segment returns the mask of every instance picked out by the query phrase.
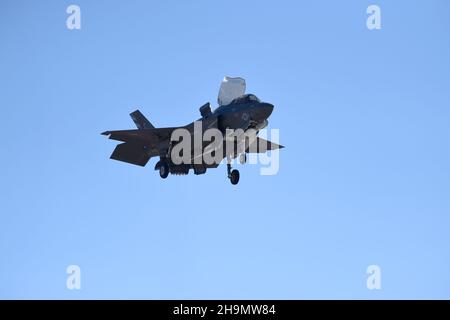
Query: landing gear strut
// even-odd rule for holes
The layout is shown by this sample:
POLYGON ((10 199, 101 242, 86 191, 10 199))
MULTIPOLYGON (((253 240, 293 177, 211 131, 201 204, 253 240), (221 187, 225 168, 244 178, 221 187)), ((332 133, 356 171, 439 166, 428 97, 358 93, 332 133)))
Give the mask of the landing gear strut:
POLYGON ((231 170, 231 164, 227 163, 227 169, 228 177, 230 180, 231 184, 236 185, 239 181, 240 176, 239 171, 235 169, 233 170, 231 170))
POLYGON ((243 153, 241 153, 239 159, 240 164, 245 164, 247 161, 247 156, 245 152, 243 153))

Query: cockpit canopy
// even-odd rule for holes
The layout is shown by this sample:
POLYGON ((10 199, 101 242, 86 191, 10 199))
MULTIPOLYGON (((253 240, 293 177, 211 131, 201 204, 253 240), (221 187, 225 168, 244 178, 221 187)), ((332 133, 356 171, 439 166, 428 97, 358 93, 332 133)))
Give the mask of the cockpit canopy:
POLYGON ((232 100, 230 104, 241 104, 255 102, 260 102, 260 100, 253 94, 245 94, 241 96, 232 100))

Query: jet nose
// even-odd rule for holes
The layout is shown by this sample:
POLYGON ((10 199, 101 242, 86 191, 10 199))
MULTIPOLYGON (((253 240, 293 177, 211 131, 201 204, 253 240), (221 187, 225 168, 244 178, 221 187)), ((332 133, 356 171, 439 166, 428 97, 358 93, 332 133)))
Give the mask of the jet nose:
POLYGON ((260 108, 261 106, 261 109, 264 119, 266 119, 270 116, 273 111, 274 107, 275 106, 269 103, 261 103, 260 108))

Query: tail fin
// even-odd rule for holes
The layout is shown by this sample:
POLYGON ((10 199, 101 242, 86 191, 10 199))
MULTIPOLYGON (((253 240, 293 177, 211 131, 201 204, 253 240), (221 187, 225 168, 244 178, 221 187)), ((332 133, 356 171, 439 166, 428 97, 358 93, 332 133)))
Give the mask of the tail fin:
POLYGON ((130 116, 137 127, 139 129, 154 129, 154 127, 142 113, 138 110, 135 111, 131 113, 130 112, 130 116))

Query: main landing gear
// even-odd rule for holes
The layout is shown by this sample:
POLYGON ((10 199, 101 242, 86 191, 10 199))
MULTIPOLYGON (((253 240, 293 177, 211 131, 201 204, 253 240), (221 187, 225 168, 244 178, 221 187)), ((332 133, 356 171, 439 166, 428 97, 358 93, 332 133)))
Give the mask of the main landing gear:
POLYGON ((237 169, 231 170, 231 164, 229 163, 227 163, 227 169, 228 177, 230 180, 231 184, 236 185, 239 181, 240 175, 238 170, 237 169))

